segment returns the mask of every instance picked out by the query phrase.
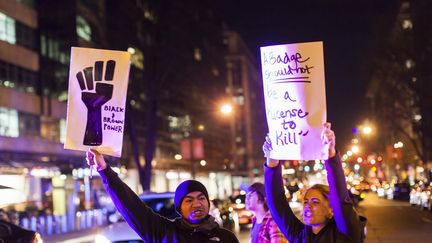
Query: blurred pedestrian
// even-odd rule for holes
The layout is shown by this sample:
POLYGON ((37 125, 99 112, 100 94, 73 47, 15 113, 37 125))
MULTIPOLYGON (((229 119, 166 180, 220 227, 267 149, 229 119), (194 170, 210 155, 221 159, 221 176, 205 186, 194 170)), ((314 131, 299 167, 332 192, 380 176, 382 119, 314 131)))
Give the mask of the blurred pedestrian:
POLYGON ((217 242, 223 242, 234 243, 238 242, 236 236, 230 231, 220 227, 215 221, 213 217, 209 215, 209 208, 210 206, 208 193, 204 185, 195 180, 188 180, 181 183, 176 189, 174 199, 175 210, 182 216, 172 221, 152 211, 118 176, 105 161, 102 155, 94 149, 90 149, 87 153, 87 161, 90 166, 95 166, 97 171, 100 173, 103 183, 106 189, 118 210, 139 236, 146 242, 182 242, 186 243, 217 242))
POLYGON ((8 218, 10 223, 12 223, 16 225, 19 225, 19 221, 18 212, 17 212, 14 210, 10 210, 8 213, 8 218))
POLYGON ((6 221, 9 222, 9 218, 7 212, 3 209, 0 208, 0 220, 6 221))
POLYGON ((279 229, 275 222, 272 218, 269 210, 267 204, 265 195, 265 189, 264 184, 257 182, 251 185, 247 190, 245 202, 246 208, 254 213, 253 221, 251 231, 251 243, 284 243, 288 242, 284 236, 279 229))
POLYGON ((331 129, 331 123, 325 123, 322 135, 323 142, 328 145, 328 150, 329 158, 325 161, 325 165, 327 172, 328 185, 317 184, 312 186, 306 191, 303 201, 303 222, 297 219, 289 205, 285 199, 281 170, 281 166, 278 160, 271 159, 269 155, 272 148, 270 140, 268 136, 263 146, 263 150, 267 159, 264 168, 265 185, 268 204, 272 215, 277 224, 286 237, 291 242, 364 242, 364 228, 366 219, 359 216, 348 193, 346 182, 339 155, 335 148, 336 142, 334 133, 331 129))

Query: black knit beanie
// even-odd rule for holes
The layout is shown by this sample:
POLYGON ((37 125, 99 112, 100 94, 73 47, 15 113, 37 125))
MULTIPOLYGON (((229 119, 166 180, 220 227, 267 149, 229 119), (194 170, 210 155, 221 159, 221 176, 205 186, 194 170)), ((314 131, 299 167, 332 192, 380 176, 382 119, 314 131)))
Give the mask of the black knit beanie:
POLYGON ((192 192, 198 191, 203 193, 205 196, 209 204, 209 198, 208 193, 204 185, 201 183, 195 180, 187 180, 183 182, 176 188, 176 189, 174 197, 174 202, 175 208, 178 213, 180 213, 180 210, 181 204, 183 200, 186 195, 192 192))

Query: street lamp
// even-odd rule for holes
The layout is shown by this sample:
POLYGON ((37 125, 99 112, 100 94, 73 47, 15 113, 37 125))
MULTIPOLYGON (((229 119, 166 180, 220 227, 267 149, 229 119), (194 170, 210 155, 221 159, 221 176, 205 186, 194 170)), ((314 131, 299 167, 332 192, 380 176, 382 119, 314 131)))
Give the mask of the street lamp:
POLYGON ((372 132, 372 128, 369 126, 367 125, 363 127, 362 131, 364 135, 370 135, 372 132))
POLYGON ((373 135, 375 131, 374 126, 375 125, 368 120, 367 120, 363 122, 363 124, 358 125, 352 130, 354 135, 355 134, 362 135, 366 137, 373 135))
POLYGON ((220 109, 220 111, 224 114, 230 114, 233 110, 233 108, 231 104, 223 104, 220 109))
POLYGON ((229 119, 230 131, 231 138, 230 139, 231 145, 230 143, 231 151, 231 161, 228 168, 232 168, 233 162, 234 164, 237 158, 236 153, 237 149, 236 136, 236 127, 235 129, 236 123, 235 114, 233 105, 229 102, 225 102, 227 103, 222 103, 220 107, 220 112, 229 119))
MULTIPOLYGON (((210 122, 204 123, 197 122, 204 116, 208 116, 208 114, 216 115, 225 117, 232 118, 233 114, 233 107, 228 103, 219 103, 218 106, 214 107, 210 109, 202 110, 196 110, 194 118, 196 118, 196 121, 190 121, 189 126, 189 130, 190 134, 185 136, 180 142, 181 156, 181 160, 186 160, 190 161, 191 170, 191 174, 192 178, 195 178, 197 173, 197 169, 198 162, 201 167, 209 166, 208 162, 204 160, 204 140, 213 135, 209 132, 211 129, 210 122)), ((174 159, 178 160, 179 156, 174 159)), ((216 119, 211 119, 212 122, 216 119)))

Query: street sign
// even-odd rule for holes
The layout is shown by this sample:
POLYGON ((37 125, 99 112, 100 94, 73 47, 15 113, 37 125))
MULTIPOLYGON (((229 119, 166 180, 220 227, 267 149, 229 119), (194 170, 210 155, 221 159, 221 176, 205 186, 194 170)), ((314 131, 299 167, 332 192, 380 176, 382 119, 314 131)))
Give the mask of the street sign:
POLYGON ((198 159, 204 159, 204 146, 203 139, 201 138, 197 138, 189 139, 191 138, 187 138, 182 140, 181 141, 181 152, 182 158, 187 160, 191 159, 195 160, 198 159), (191 151, 192 153, 192 159, 191 157, 191 151))

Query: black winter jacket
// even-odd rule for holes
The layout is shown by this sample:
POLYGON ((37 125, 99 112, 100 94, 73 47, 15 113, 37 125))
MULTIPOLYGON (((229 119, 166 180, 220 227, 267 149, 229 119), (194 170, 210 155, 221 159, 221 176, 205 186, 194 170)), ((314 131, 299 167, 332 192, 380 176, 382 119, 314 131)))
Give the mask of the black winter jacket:
POLYGON ((109 166, 106 169, 99 171, 106 190, 108 192, 116 207, 132 228, 146 243, 156 243, 160 242, 167 243, 205 243, 209 242, 238 243, 236 236, 230 231, 220 227, 215 221, 213 217, 209 215, 208 218, 197 227, 193 228, 182 218, 177 218, 173 221, 166 218, 156 213, 143 202, 139 198, 118 176, 109 166))

